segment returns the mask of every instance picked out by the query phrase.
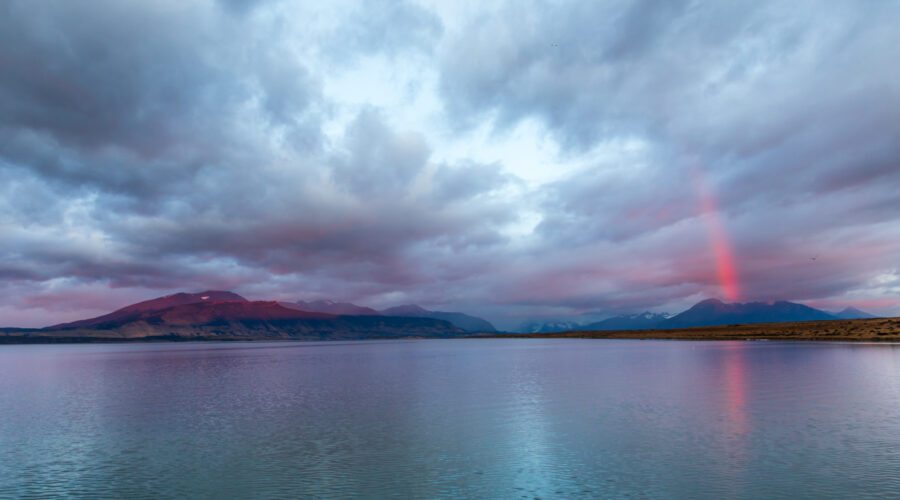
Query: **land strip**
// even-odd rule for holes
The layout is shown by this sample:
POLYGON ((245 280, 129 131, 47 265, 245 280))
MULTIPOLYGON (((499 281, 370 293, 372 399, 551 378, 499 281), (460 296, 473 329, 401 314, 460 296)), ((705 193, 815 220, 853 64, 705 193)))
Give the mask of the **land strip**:
POLYGON ((900 318, 877 318, 873 319, 837 320, 799 322, 745 324, 658 330, 575 331, 548 333, 480 335, 477 337, 534 338, 596 338, 619 339, 659 339, 682 340, 792 340, 815 341, 887 341, 900 342, 900 318))

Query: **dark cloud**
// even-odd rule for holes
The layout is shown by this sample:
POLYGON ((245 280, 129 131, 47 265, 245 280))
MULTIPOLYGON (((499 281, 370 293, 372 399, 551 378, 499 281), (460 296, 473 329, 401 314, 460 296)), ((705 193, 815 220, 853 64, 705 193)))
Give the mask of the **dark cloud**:
POLYGON ((217 32, 211 15, 194 8, 179 9, 170 4, 148 5, 139 10, 114 2, 105 2, 88 9, 82 2, 50 2, 35 6, 27 2, 7 3, 3 24, 3 90, 0 108, 4 124, 15 124, 38 133, 44 132, 79 149, 94 150, 115 145, 147 158, 162 156, 180 147, 193 146, 188 140, 199 116, 214 112, 243 89, 222 64, 228 54, 227 33, 217 32), (215 43, 204 43, 204 38, 212 35, 215 43), (187 23, 187 16, 196 16, 195 22, 187 23), (171 120, 175 113, 184 120, 171 120))
MULTIPOLYGON (((514 218, 506 206, 475 196, 504 186, 497 166, 484 166, 486 184, 458 178, 480 169, 475 163, 459 167, 430 163, 431 148, 418 132, 393 131, 377 108, 363 109, 336 144, 323 148, 320 120, 329 107, 319 89, 319 81, 283 40, 266 38, 262 20, 239 18, 202 4, 162 3, 134 5, 63 2, 39 5, 14 1, 3 6, 0 86, 0 123, 6 139, 0 147, 2 162, 5 248, 0 270, 6 283, 50 283, 63 278, 74 289, 100 283, 116 288, 168 289, 189 286, 247 286, 287 276, 296 294, 305 288, 353 289, 355 282, 376 284, 369 292, 403 289, 434 279, 424 247, 472 248, 502 242, 495 225, 514 218)), ((407 45, 403 28, 381 25, 409 18, 408 36, 419 39, 439 33, 440 25, 424 11, 399 2, 369 6, 358 15, 374 15, 366 31, 352 32, 346 50, 396 50, 407 45)), ((251 5, 230 3, 228 8, 245 14, 251 5)))
POLYGON ((338 4, 320 10, 287 2, 9 2, 0 5, 0 256, 0 323, 38 324, 52 316, 57 322, 176 289, 233 288, 252 298, 336 298, 381 307, 407 302, 484 314, 508 327, 529 316, 557 316, 676 309, 723 292, 713 246, 720 238, 733 256, 742 300, 786 299, 896 311, 900 163, 900 137, 893 122, 900 112, 898 7, 890 3, 808 2, 510 2, 488 11, 462 9, 445 19, 421 4, 399 1, 338 4), (560 152, 546 169, 568 166, 550 182, 520 179, 514 157, 481 162, 452 153, 486 122, 501 142, 524 123, 533 124, 560 152), (357 77, 361 95, 374 95, 400 83, 406 108, 340 102, 332 85, 340 75, 357 77))
POLYGON ((108 193, 140 199, 165 196, 205 171, 245 167, 243 155, 259 155, 261 145, 248 136, 245 110, 261 108, 256 116, 266 133, 281 133, 288 126, 304 147, 314 149, 319 140, 315 119, 318 84, 299 62, 286 57, 278 45, 260 47, 240 36, 242 26, 214 10, 190 3, 164 2, 135 6, 118 3, 48 2, 37 6, 28 2, 8 2, 0 31, 0 60, 7 69, 0 77, 0 126, 5 136, 0 153, 9 166, 37 172, 52 182, 87 187, 108 193))

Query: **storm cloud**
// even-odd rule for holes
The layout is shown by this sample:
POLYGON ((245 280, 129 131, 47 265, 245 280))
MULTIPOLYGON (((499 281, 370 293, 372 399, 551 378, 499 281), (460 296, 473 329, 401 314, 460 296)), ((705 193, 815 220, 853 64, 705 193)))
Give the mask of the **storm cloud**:
POLYGON ((511 2, 490 7, 410 1, 340 2, 321 7, 275 1, 9 2, 0 6, 0 315, 2 325, 38 326, 81 317, 173 291, 228 288, 251 298, 348 300, 380 308, 408 302, 481 314, 507 328, 529 318, 678 310, 706 297, 724 297, 722 251, 734 270, 738 300, 794 300, 829 308, 852 305, 880 314, 900 314, 900 133, 893 122, 900 112, 900 31, 894 26, 900 7, 892 3, 816 2, 511 2))

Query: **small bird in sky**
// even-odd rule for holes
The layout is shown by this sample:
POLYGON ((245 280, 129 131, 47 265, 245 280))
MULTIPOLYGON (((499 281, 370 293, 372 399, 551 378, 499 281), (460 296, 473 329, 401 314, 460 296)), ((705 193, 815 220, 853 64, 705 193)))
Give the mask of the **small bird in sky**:
POLYGON ((818 259, 818 254, 812 257, 810 257, 811 262, 812 261, 816 261, 817 257, 818 259))

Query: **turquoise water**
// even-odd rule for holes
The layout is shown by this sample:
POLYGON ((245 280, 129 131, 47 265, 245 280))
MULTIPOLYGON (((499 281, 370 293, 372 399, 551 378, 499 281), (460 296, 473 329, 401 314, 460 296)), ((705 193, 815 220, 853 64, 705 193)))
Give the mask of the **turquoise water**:
POLYGON ((467 339, 376 342, 290 343, 186 343, 0 346, 0 497, 167 498, 401 497, 514 498, 630 497, 645 498, 875 498, 900 496, 900 345, 751 342, 697 342, 555 339, 467 339))

